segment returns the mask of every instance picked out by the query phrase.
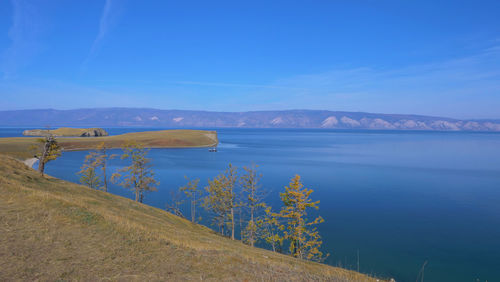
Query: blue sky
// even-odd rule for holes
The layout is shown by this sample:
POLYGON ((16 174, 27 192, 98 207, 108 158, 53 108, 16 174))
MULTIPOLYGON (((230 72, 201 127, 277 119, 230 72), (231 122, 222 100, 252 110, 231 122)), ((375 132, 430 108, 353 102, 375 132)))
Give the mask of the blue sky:
POLYGON ((143 107, 226 111, 310 109, 424 114, 462 118, 500 118, 500 1, 244 1, 167 1, 97 0, 88 1, 2 0, 0 4, 0 110, 43 108, 67 109, 93 107, 143 107))

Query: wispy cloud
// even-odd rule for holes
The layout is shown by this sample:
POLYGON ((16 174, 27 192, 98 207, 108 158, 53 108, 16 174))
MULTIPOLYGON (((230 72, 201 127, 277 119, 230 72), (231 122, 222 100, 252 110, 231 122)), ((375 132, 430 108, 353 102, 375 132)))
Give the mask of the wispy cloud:
POLYGON ((100 19, 99 24, 99 28, 98 33, 92 44, 91 48, 87 56, 82 65, 82 70, 85 70, 89 61, 93 59, 103 40, 108 33, 112 26, 114 17, 112 15, 116 5, 116 0, 105 0, 104 7, 100 19))
POLYGON ((272 85, 278 87, 291 89, 286 91, 278 91, 270 89, 260 89, 246 95, 253 100, 246 104, 250 107, 259 107, 252 104, 256 101, 265 101, 262 107, 299 108, 332 109, 354 111, 369 111, 430 114, 460 117, 477 117, 479 112, 485 117, 498 117, 498 108, 500 108, 500 46, 494 46, 471 55, 444 61, 422 64, 417 64, 397 68, 359 67, 347 69, 335 69, 321 73, 299 75, 275 81, 272 85))
POLYGON ((275 82, 279 85, 304 88, 320 91, 339 91, 344 92, 348 90, 358 91, 371 89, 375 90, 384 87, 394 88, 396 86, 408 89, 412 88, 421 90, 422 88, 432 86, 435 90, 440 85, 446 88, 450 91, 458 87, 462 87, 465 85, 474 85, 499 84, 498 79, 500 75, 500 46, 496 46, 484 50, 477 54, 445 61, 422 64, 416 64, 404 67, 387 69, 383 69, 374 67, 362 67, 347 69, 336 69, 322 73, 306 75, 300 75, 275 82))
MULTIPOLYGON (((320 73, 304 74, 276 80, 268 84, 190 81, 166 81, 162 79, 136 82, 142 88, 146 83, 150 92, 178 93, 186 90, 184 103, 192 106, 192 100, 206 100, 207 95, 218 97, 202 105, 207 109, 220 110, 226 108, 238 110, 283 109, 300 108, 395 113, 409 113, 456 117, 461 118, 477 118, 488 117, 499 118, 498 111, 500 107, 500 45, 478 51, 474 54, 453 59, 396 67, 364 66, 349 68, 337 68, 320 73)), ((149 94, 141 94, 145 98, 149 94)))
POLYGON ((208 82, 186 81, 176 81, 172 82, 166 82, 170 84, 189 85, 210 86, 221 87, 242 88, 258 88, 279 89, 289 89, 302 90, 299 88, 291 87, 275 85, 257 84, 243 84, 231 83, 209 82, 208 82))
POLYGON ((0 58, 0 70, 3 74, 3 79, 8 79, 13 77, 18 69, 27 64, 32 57, 37 53, 39 47, 38 44, 38 40, 42 27, 39 14, 35 6, 28 1, 16 0, 11 1, 13 12, 12 25, 8 33, 11 43, 9 47, 5 50, 0 58))

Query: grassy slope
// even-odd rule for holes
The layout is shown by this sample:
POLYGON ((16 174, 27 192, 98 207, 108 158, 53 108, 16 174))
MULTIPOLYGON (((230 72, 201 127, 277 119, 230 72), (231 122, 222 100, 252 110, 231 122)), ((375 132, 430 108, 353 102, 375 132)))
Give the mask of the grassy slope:
MULTIPOLYGON (((215 131, 195 130, 164 130, 162 131, 153 131, 130 133, 120 135, 100 137, 93 137, 57 138, 64 150, 79 150, 94 149, 100 142, 105 142, 108 148, 117 148, 121 147, 128 141, 137 141, 150 148, 208 147, 218 144, 217 134, 215 131)), ((36 141, 39 137, 12 137, 8 138, 0 138, 0 153, 8 154, 21 159, 28 158, 33 156, 33 152, 29 150, 30 146, 34 144, 39 145, 36 141)))
POLYGON ((0 280, 57 280, 61 279, 94 280, 102 279, 123 280, 293 280, 372 281, 369 277, 350 271, 325 265, 303 261, 261 249, 253 248, 217 235, 210 229, 190 222, 159 209, 137 203, 127 199, 54 178, 43 178, 20 162, 0 154, 0 280))

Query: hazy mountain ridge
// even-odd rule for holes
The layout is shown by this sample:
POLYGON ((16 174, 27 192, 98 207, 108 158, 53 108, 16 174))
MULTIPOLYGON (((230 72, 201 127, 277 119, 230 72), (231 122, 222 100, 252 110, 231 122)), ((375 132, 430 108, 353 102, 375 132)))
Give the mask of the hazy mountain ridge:
POLYGON ((177 110, 164 110, 144 108, 98 108, 93 109, 58 110, 48 109, 0 111, 0 126, 96 126, 103 127, 126 126, 148 127, 199 128, 210 127, 273 128, 314 128, 347 129, 404 130, 470 131, 500 131, 500 120, 462 120, 450 118, 415 115, 393 114, 383 114, 356 112, 313 110, 259 111, 241 112, 220 112, 177 110))

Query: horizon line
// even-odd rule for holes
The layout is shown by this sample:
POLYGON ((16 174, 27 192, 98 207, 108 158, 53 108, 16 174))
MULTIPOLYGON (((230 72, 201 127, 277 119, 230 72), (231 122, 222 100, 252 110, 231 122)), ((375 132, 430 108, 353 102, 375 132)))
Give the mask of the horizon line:
POLYGON ((396 113, 384 113, 361 111, 330 110, 322 109, 295 109, 273 110, 260 110, 238 111, 227 111, 205 110, 172 109, 164 109, 148 107, 88 107, 86 108, 58 109, 52 108, 30 108, 26 109, 4 110, 0 110, 0 112, 30 111, 67 111, 90 110, 111 110, 115 109, 130 110, 146 110, 169 111, 179 111, 196 112, 219 113, 241 113, 264 112, 292 112, 297 111, 320 112, 345 113, 369 114, 382 115, 389 115, 410 116, 421 117, 442 118, 458 120, 471 120, 484 121, 493 120, 497 121, 500 120, 500 117, 496 118, 472 118, 466 119, 442 116, 434 115, 396 113))

